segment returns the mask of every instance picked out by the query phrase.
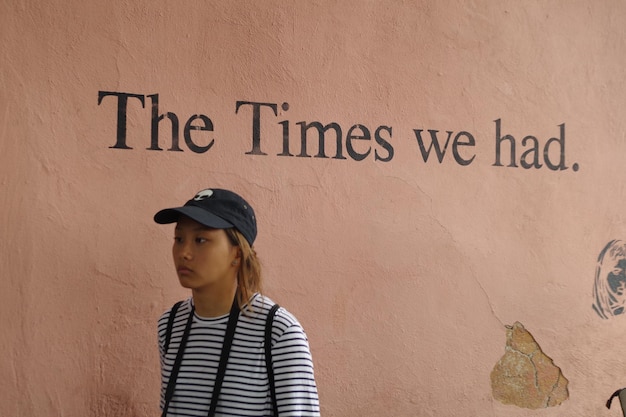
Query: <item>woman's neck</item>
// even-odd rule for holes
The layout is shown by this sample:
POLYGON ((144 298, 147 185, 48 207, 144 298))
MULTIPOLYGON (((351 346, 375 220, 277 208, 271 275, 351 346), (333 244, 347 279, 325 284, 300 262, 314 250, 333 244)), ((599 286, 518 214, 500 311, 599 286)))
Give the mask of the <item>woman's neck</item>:
POLYGON ((196 312, 199 316, 209 318, 218 317, 229 313, 230 312, 237 288, 236 282, 231 286, 218 289, 213 288, 209 290, 193 290, 192 292, 195 309, 196 312))

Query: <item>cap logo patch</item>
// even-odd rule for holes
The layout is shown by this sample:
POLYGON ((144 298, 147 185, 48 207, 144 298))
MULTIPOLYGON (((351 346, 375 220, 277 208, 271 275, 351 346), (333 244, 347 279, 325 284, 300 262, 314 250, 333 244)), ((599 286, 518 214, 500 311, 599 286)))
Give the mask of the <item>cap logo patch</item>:
POLYGON ((213 195, 213 190, 209 189, 205 189, 197 193, 193 200, 198 201, 204 200, 205 199, 213 195))

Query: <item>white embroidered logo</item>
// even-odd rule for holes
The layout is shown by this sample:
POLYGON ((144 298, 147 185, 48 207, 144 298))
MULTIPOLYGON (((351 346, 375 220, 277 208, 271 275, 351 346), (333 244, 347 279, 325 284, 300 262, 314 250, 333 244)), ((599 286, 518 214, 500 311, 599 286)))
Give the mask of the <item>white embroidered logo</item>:
POLYGON ((209 189, 205 189, 197 193, 193 200, 198 201, 204 200, 205 199, 213 195, 213 190, 209 189))

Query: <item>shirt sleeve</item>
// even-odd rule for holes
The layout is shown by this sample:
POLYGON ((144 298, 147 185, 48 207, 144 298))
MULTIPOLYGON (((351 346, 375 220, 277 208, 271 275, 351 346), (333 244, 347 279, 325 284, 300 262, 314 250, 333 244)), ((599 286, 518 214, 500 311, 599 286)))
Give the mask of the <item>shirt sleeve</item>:
POLYGON ((290 324, 280 336, 272 347, 272 360, 274 371, 277 402, 279 417, 320 417, 319 399, 314 374, 314 367, 307 337, 303 329, 299 323, 295 322, 290 324))
POLYGON ((167 324, 167 321, 169 317, 168 310, 159 318, 157 325, 157 341, 159 353, 161 376, 160 403, 160 408, 162 411, 164 404, 165 385, 164 370, 164 362, 165 354, 164 350, 165 336, 167 324))

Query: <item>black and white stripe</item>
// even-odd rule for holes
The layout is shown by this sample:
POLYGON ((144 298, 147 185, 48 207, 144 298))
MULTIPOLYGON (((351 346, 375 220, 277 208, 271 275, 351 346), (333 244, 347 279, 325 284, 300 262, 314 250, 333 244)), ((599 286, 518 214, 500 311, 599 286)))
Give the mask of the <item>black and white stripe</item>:
MULTIPOLYGON (((273 416, 264 353, 264 332, 267 315, 273 303, 269 298, 257 294, 252 298, 251 310, 240 314, 218 403, 216 416, 273 416)), ((287 416, 298 417, 319 416, 319 402, 314 376, 313 364, 306 335, 302 327, 293 315, 281 307, 276 314, 272 329, 272 356, 274 368, 277 403, 280 417, 287 416)), ((228 319, 228 315, 209 319, 194 314, 193 322, 178 377, 175 391, 169 406, 168 415, 186 417, 207 416, 228 319)), ((158 320, 158 335, 161 363, 161 409, 164 405, 164 395, 169 377, 190 311, 192 298, 184 301, 178 310, 174 321, 168 352, 163 352, 166 328, 170 310, 166 311, 158 320)))

